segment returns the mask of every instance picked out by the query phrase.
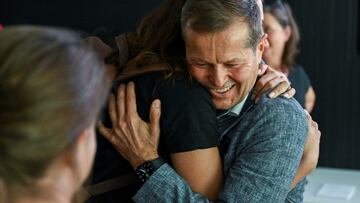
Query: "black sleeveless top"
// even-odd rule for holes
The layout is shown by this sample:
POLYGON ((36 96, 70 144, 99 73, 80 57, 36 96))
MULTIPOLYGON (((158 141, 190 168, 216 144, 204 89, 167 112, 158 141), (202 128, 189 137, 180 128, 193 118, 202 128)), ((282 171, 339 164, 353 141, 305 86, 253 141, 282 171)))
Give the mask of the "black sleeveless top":
POLYGON ((310 82, 309 78, 306 73, 302 66, 295 64, 292 69, 288 76, 289 81, 290 79, 291 85, 294 89, 295 87, 296 93, 294 96, 294 97, 304 109, 305 107, 305 97, 308 90, 311 85, 310 82))

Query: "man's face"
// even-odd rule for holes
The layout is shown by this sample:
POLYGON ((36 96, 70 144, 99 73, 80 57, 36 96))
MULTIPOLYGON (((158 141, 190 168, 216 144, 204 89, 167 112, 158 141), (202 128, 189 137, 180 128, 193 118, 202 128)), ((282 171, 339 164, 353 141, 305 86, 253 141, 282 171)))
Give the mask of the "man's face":
POLYGON ((248 37, 248 25, 242 22, 236 22, 223 31, 216 33, 197 33, 190 29, 185 30, 186 58, 189 65, 189 71, 193 77, 199 81, 203 86, 207 88, 211 95, 216 108, 225 110, 230 108, 237 104, 245 98, 253 87, 258 74, 258 67, 264 47, 264 40, 261 40, 255 51, 251 48, 246 46, 246 42, 248 37))

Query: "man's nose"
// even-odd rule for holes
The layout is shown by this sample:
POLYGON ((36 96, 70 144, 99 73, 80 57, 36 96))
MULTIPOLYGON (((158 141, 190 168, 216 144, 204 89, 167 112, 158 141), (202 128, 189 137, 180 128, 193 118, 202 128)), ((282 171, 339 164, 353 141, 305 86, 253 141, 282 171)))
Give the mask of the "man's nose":
POLYGON ((226 68, 221 66, 217 66, 213 67, 213 70, 211 75, 213 84, 215 87, 219 88, 223 87, 228 80, 228 74, 226 68))

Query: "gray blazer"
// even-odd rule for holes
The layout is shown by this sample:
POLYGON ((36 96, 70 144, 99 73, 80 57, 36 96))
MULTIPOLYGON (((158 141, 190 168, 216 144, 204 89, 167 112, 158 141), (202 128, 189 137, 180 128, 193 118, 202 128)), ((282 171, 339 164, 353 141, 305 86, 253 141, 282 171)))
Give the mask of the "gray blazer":
MULTIPOLYGON (((223 159, 225 182, 224 187, 218 198, 218 202, 257 202, 261 203, 268 202, 302 202, 304 187, 304 180, 300 183, 291 191, 289 191, 290 185, 296 174, 302 155, 307 136, 308 127, 306 114, 300 105, 293 99, 286 99, 284 98, 270 99, 264 95, 256 105, 251 100, 245 104, 237 123, 229 130, 224 134, 224 139, 228 138, 227 149, 223 159)), ((198 193, 194 193, 184 179, 179 176, 169 165, 165 164, 154 173, 133 198, 137 202, 210 202, 205 197, 198 193)))

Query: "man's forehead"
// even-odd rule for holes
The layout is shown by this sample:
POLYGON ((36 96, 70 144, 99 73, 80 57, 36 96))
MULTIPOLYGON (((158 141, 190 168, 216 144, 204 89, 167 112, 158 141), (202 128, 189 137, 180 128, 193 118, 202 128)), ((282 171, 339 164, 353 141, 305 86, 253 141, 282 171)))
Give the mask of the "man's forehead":
POLYGON ((224 31, 211 33, 200 33, 190 29, 187 29, 184 34, 185 34, 185 38, 184 38, 187 48, 191 48, 196 50, 198 48, 204 49, 205 48, 212 49, 210 48, 221 47, 229 49, 249 48, 249 29, 246 23, 242 21, 237 21, 239 22, 234 22, 226 29, 224 31))
POLYGON ((193 35, 200 36, 211 36, 228 35, 229 37, 238 36, 242 36, 242 38, 247 38, 249 35, 249 25, 247 21, 243 18, 239 17, 234 17, 231 21, 223 30, 215 31, 207 31, 209 32, 199 31, 195 30, 190 27, 185 28, 184 36, 184 40, 186 40, 186 36, 190 35, 195 36, 193 35))

